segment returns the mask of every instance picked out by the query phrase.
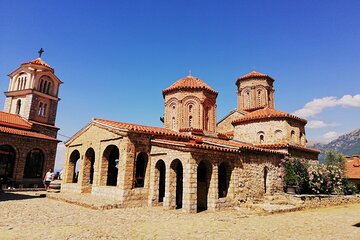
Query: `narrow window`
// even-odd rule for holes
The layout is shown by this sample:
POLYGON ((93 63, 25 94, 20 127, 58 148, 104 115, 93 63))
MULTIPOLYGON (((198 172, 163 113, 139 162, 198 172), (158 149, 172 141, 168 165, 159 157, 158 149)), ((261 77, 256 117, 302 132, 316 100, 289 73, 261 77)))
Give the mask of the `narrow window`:
POLYGON ((193 112, 192 111, 193 106, 191 105, 189 105, 189 113, 193 112))
POLYGON ((42 110, 43 112, 42 108, 43 110, 43 103, 41 102, 40 101, 38 111, 38 115, 41 116, 42 114, 42 110))
POLYGON ((44 80, 42 79, 41 78, 39 91, 42 92, 43 87, 44 83, 44 80))
POLYGON ((52 83, 48 82, 47 89, 46 88, 46 92, 48 95, 51 89, 51 84, 52 83))
POLYGON ((17 86, 16 90, 20 90, 20 76, 17 81, 17 86))
POLYGON ((250 100, 250 92, 245 93, 247 94, 247 103, 249 109, 251 107, 250 100))
POLYGON ((264 143, 264 135, 261 134, 260 137, 259 142, 260 140, 260 144, 264 143))
POLYGON ((192 128, 192 116, 189 116, 189 127, 192 128))
POLYGON ((172 117, 172 129, 175 129, 176 128, 175 117, 172 117))
POLYGON ((259 90, 258 93, 258 105, 260 108, 261 104, 261 90, 259 90))
POLYGON ((46 116, 47 104, 44 104, 42 115, 42 116, 46 116))
POLYGON ((21 106, 21 101, 20 98, 17 102, 16 110, 16 114, 20 114, 21 106))

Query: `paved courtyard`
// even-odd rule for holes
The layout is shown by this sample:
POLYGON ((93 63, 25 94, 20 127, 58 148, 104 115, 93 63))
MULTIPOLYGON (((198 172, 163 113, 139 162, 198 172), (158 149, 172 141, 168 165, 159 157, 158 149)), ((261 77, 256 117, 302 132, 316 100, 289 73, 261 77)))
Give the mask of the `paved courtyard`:
POLYGON ((161 207, 151 208, 118 209, 104 210, 94 210, 66 203, 45 198, 40 198, 24 193, 0 193, 0 239, 360 239, 360 204, 351 205, 271 215, 260 214, 245 209, 217 212, 203 212, 196 214, 185 214, 178 210, 164 211, 161 207))

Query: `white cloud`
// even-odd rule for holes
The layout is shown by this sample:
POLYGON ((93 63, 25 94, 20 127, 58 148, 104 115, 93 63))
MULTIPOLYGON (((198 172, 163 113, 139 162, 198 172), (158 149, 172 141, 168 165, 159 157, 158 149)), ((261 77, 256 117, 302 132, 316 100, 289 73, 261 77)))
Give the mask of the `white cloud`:
POLYGON ((64 166, 64 161, 66 150, 66 148, 63 142, 60 142, 57 147, 56 157, 55 161, 55 165, 54 169, 60 171, 64 166))
POLYGON ((305 104, 304 107, 294 112, 295 115, 302 117, 308 117, 313 116, 320 113, 326 108, 338 106, 347 107, 360 107, 360 94, 358 94, 353 96, 351 95, 345 95, 339 99, 337 97, 333 97, 333 96, 316 99, 313 100, 305 104))
POLYGON ((334 131, 330 131, 326 133, 323 135, 324 140, 325 139, 328 140, 332 140, 338 137, 340 135, 336 132, 334 131))
POLYGON ((333 127, 340 125, 336 123, 326 123, 320 120, 310 120, 306 126, 308 127, 306 128, 314 129, 318 128, 333 127))

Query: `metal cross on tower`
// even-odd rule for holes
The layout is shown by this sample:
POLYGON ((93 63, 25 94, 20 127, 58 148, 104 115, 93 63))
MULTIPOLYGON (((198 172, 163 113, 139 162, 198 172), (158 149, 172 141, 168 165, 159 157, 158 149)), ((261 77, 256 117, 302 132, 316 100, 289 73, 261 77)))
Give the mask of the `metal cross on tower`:
POLYGON ((38 52, 39 53, 39 57, 40 59, 43 52, 44 52, 43 48, 41 48, 38 52))

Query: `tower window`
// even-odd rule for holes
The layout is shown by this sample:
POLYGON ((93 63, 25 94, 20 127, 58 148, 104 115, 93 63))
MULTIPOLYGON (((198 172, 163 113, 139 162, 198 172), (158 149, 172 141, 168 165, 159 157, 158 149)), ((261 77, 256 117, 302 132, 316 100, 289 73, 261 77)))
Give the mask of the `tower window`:
POLYGON ((51 92, 51 81, 49 77, 45 77, 40 80, 39 91, 46 94, 50 94, 51 92))
POLYGON ((189 126, 191 129, 193 125, 193 121, 192 116, 189 116, 189 126))
POLYGON ((21 101, 20 98, 17 102, 16 107, 16 114, 20 114, 21 106, 21 101))
POLYGON ((247 92, 246 95, 247 100, 247 104, 248 106, 246 107, 250 108, 251 107, 250 100, 250 92, 247 92))
POLYGON ((261 99, 262 101, 261 96, 261 90, 258 90, 258 105, 260 108, 261 104, 261 99))
POLYGON ((189 113, 193 112, 192 111, 193 105, 189 105, 189 113))
POLYGON ((175 117, 172 117, 172 129, 175 129, 176 128, 176 124, 175 117))
POLYGON ((264 135, 260 135, 260 140, 259 138, 260 144, 264 143, 264 135))
POLYGON ((39 104, 38 111, 38 115, 44 117, 46 116, 47 106, 47 104, 40 102, 39 104))

